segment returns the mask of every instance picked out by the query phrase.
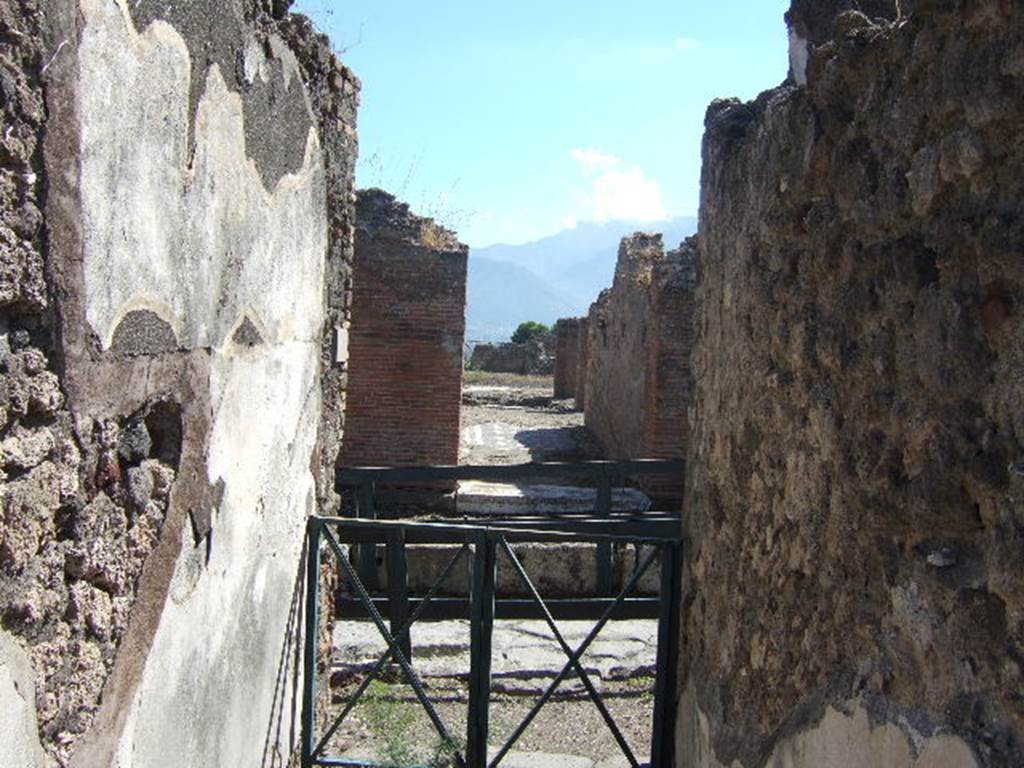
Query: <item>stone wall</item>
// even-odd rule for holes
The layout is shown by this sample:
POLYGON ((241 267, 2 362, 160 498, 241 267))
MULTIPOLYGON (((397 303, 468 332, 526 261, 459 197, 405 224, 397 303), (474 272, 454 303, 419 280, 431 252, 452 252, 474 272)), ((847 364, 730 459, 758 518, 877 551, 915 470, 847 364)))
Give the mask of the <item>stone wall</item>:
POLYGON ((349 344, 350 364, 343 462, 348 465, 411 465, 454 464, 458 462, 468 248, 458 242, 454 235, 431 221, 412 215, 406 206, 380 190, 366 190, 358 195, 353 314, 349 344))
MULTIPOLYGON (((357 83, 303 20, 281 18, 288 3, 229 0, 168 4, 147 0, 0 0, 0 77, 4 130, 0 152, 0 614, 9 638, 0 645, 0 710, 24 724, 35 720, 47 760, 80 766, 267 765, 287 760, 296 731, 295 658, 304 519, 327 493, 331 423, 320 423, 321 381, 331 374, 324 355, 330 330, 346 312, 344 292, 327 283, 325 272, 342 273, 352 242, 343 217, 328 218, 328 202, 342 210, 351 190, 357 83)), ((37 746, 0 739, 0 764, 21 765, 37 746)))
POLYGON ((579 377, 579 348, 580 318, 566 318, 557 320, 554 328, 555 344, 554 391, 554 398, 574 398, 579 377))
POLYGON ((697 238, 689 238, 677 250, 668 253, 665 260, 656 264, 652 282, 655 289, 651 294, 650 325, 646 342, 645 389, 647 400, 644 414, 645 454, 652 458, 678 458, 685 455, 689 434, 688 410, 691 404, 693 387, 690 365, 690 354, 692 346, 694 298, 697 281, 697 238))
MULTIPOLYGON (((687 412, 690 391, 689 350, 692 304, 696 278, 695 247, 691 241, 675 251, 665 252, 661 235, 636 234, 621 241, 613 286, 601 294, 589 312, 585 388, 585 423, 601 443, 609 458, 681 458, 685 455, 688 431, 687 412)), ((659 495, 680 495, 681 479, 658 485, 659 495)))
POLYGON ((522 375, 553 375, 555 368, 555 337, 551 334, 543 334, 522 343, 509 342, 497 343, 483 343, 475 345, 468 365, 468 369, 497 373, 510 373, 522 375))
POLYGON ((922 0, 897 23, 876 23, 856 11, 838 16, 832 36, 810 51, 806 88, 781 87, 748 104, 716 102, 707 114, 701 211, 701 286, 693 361, 696 389, 687 483, 688 570, 685 583, 683 698, 678 734, 679 764, 699 766, 1018 766, 1024 763, 1024 362, 1024 133, 1024 9, 1018 2, 922 0))
POLYGON ((330 40, 318 32, 307 17, 297 14, 284 15, 278 24, 279 33, 295 53, 319 128, 323 157, 329 238, 323 286, 325 312, 320 355, 321 391, 332 395, 322 398, 317 450, 317 481, 319 508, 327 514, 337 511, 339 500, 334 490, 334 468, 340 453, 344 424, 347 387, 348 333, 351 320, 356 211, 355 166, 358 153, 357 114, 361 82, 334 54, 330 40))
POLYGON ((584 411, 586 402, 586 380, 589 361, 589 349, 590 337, 588 317, 580 317, 579 322, 577 359, 575 388, 574 393, 576 410, 584 411))

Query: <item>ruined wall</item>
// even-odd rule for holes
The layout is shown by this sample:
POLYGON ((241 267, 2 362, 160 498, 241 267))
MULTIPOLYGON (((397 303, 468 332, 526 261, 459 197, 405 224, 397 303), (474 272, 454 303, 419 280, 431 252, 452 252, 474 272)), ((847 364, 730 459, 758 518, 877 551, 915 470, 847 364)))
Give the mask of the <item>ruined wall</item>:
POLYGON ((898 23, 877 25, 856 12, 838 16, 834 37, 810 51, 806 88, 783 87, 751 103, 717 102, 708 111, 700 228, 702 260, 694 367, 696 394, 687 486, 688 572, 685 585, 683 702, 678 734, 679 764, 701 766, 1024 766, 1024 437, 1024 215, 1024 100, 1024 10, 1018 2, 926 0, 898 23))
MULTIPOLYGON (((609 458, 681 458, 686 451, 689 392, 689 367, 690 315, 696 278, 695 249, 691 243, 665 254, 661 235, 635 234, 621 242, 613 287, 601 293, 588 314, 585 391, 585 424, 601 442, 609 458)), ((681 479, 666 486, 678 494, 681 490, 681 479)))
POLYGON ((586 398, 586 383, 589 360, 589 352, 590 334, 588 317, 580 317, 579 322, 576 375, 574 390, 575 405, 577 410, 581 411, 585 410, 586 398))
POLYGON ((697 281, 697 238, 690 238, 655 266, 652 283, 654 287, 649 316, 650 327, 647 335, 645 373, 646 409, 644 413, 645 455, 652 458, 678 458, 685 455, 689 432, 688 411, 692 401, 692 385, 690 354, 692 346, 694 297, 697 281))
MULTIPOLYGON (((356 84, 305 23, 279 18, 288 4, 235 0, 169 5, 147 0, 1 0, 0 85, 3 89, 4 132, 0 153, 0 562, 0 616, 9 639, 0 646, 0 711, 36 720, 47 759, 80 766, 267 765, 287 758, 295 733, 295 651, 303 521, 316 507, 329 425, 319 421, 325 333, 345 308, 343 294, 328 294, 325 266, 341 271, 352 237, 327 216, 328 200, 342 204, 351 186, 356 84), (15 696, 3 670, 16 670, 15 696)), ((0 763, 18 765, 35 747, 3 740, 0 763)))
POLYGON ((346 429, 341 458, 346 465, 401 465, 454 464, 458 462, 468 248, 431 220, 413 216, 406 206, 380 190, 366 190, 358 194, 354 280, 357 288, 353 301, 346 429))
POLYGON ((555 343, 554 398, 566 398, 575 397, 577 383, 579 376, 579 342, 580 318, 564 318, 557 321, 554 328, 555 343))
POLYGON ((495 373, 510 373, 522 375, 552 375, 555 370, 555 338, 553 334, 543 334, 521 343, 512 342, 494 343, 484 343, 475 345, 468 366, 469 370, 477 370, 495 373))
POLYGON ((622 239, 612 288, 602 291, 588 313, 590 340, 587 368, 585 424, 600 441, 610 458, 639 458, 645 456, 644 421, 646 390, 646 343, 651 301, 650 288, 655 264, 665 257, 661 235, 638 235, 622 239))
POLYGON ((295 54, 319 129, 325 176, 325 194, 329 238, 324 271, 324 319, 320 345, 321 390, 326 396, 321 401, 316 464, 319 470, 316 474, 319 508, 324 515, 337 511, 339 500, 334 489, 334 469, 340 453, 344 427, 347 386, 348 338, 351 321, 356 210, 355 166, 358 153, 357 116, 361 85, 357 77, 334 54, 330 39, 318 32, 308 17, 289 13, 278 22, 278 32, 295 54))

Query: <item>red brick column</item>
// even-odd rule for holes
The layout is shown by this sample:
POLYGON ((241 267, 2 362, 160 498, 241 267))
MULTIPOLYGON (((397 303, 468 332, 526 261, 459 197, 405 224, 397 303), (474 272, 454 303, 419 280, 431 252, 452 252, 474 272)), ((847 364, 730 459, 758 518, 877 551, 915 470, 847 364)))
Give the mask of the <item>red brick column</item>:
POLYGON ((454 464, 458 462, 468 248, 430 220, 412 216, 407 206, 377 189, 359 193, 353 281, 352 323, 350 335, 348 391, 342 461, 345 465, 409 465, 454 464))
POLYGON ((579 321, 577 361, 577 371, 574 394, 576 409, 581 411, 585 410, 586 398, 586 392, 590 337, 589 339, 590 326, 588 317, 581 317, 579 321))
POLYGON ((555 345, 554 398, 560 398, 575 397, 578 375, 580 318, 566 318, 557 320, 554 331, 555 345))

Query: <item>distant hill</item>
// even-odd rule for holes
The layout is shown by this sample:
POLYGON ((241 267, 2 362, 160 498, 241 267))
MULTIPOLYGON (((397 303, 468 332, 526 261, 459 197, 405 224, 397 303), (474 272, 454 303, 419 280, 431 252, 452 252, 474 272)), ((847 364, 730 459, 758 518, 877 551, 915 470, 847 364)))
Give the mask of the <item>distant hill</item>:
POLYGON ((469 261, 466 338, 468 342, 508 340, 517 326, 525 320, 533 320, 550 325, 559 318, 573 314, 577 305, 573 299, 562 294, 528 269, 509 263, 474 257, 469 261))
POLYGON ((521 321, 530 320, 551 324, 560 317, 584 315, 600 291, 611 286, 620 240, 638 230, 663 233, 666 248, 676 248, 682 240, 696 232, 697 220, 693 217, 681 217, 670 221, 639 224, 635 222, 582 223, 576 227, 537 241, 520 245, 497 245, 471 251, 469 267, 469 291, 467 317, 467 340, 506 340, 521 321))

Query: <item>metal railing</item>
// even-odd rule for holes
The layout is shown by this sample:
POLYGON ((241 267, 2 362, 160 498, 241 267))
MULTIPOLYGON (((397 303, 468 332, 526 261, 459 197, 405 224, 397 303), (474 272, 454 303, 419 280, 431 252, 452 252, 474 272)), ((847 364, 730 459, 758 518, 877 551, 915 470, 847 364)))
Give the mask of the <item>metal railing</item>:
POLYGON ((369 766, 374 764, 329 755, 330 742, 365 692, 391 662, 397 664, 459 768, 497 768, 538 713, 567 678, 576 674, 632 768, 640 764, 580 661, 608 621, 642 617, 658 619, 658 635, 650 768, 671 768, 671 736, 675 719, 675 689, 679 641, 680 575, 682 551, 680 515, 672 512, 616 513, 612 507, 612 487, 635 475, 683 473, 682 461, 640 460, 618 462, 552 463, 500 466, 339 469, 336 480, 339 489, 354 492, 356 518, 311 517, 307 528, 308 546, 302 727, 302 766, 369 766), (596 486, 594 511, 438 522, 378 519, 377 488, 386 484, 404 486, 475 479, 514 483, 553 478, 582 479, 596 486), (545 620, 568 660, 508 739, 488 762, 492 640, 495 619, 532 618, 545 620), (383 637, 387 647, 337 716, 320 731, 316 722, 317 652, 320 625, 321 549, 325 546, 348 581, 349 597, 340 596, 339 615, 369 618, 383 637), (412 663, 411 628, 416 621, 464 618, 470 619, 469 696, 464 750, 437 711, 412 663), (512 545, 523 543, 594 543, 597 560, 597 595, 567 599, 543 599, 512 545), (448 543, 458 548, 425 594, 410 596, 407 545, 448 543), (613 580, 612 548, 629 544, 647 553, 619 590, 613 580), (526 590, 527 600, 497 596, 498 559, 507 561, 526 590), (589 619, 596 622, 579 647, 571 648, 557 625, 558 619, 589 619), (440 596, 446 581, 466 556, 470 566, 468 597, 440 596), (635 596, 636 587, 656 561, 660 566, 659 596, 635 596), (377 548, 385 546, 386 594, 381 594, 377 582, 377 548))
POLYGON ((657 599, 658 637, 650 768, 670 768, 672 761, 671 736, 675 719, 675 696, 679 635, 681 538, 625 535, 615 520, 603 520, 615 533, 599 532, 602 521, 588 521, 586 530, 542 530, 457 523, 369 520, 313 517, 307 525, 308 545, 302 727, 302 766, 369 766, 373 763, 329 755, 330 741, 367 689, 393 659, 459 768, 497 768, 542 708, 570 675, 577 675, 632 768, 641 766, 580 660, 608 622, 621 617, 633 591, 655 561, 660 559, 660 595, 657 599), (499 557, 508 561, 528 590, 530 611, 520 612, 545 620, 568 660, 511 735, 488 761, 492 644, 494 623, 505 600, 496 598, 496 579, 499 557), (561 543, 581 541, 642 545, 650 550, 640 565, 614 597, 587 601, 598 610, 596 623, 578 648, 571 648, 558 627, 552 603, 542 598, 511 545, 524 542, 561 543), (317 681, 317 652, 320 618, 321 548, 326 544, 388 647, 338 715, 322 732, 316 721, 317 681), (410 628, 430 610, 444 581, 463 557, 471 553, 472 574, 469 601, 461 605, 470 621, 470 666, 466 738, 464 750, 431 701, 411 661, 410 628), (404 577, 405 546, 416 543, 453 544, 460 548, 425 595, 410 602, 404 577), (388 623, 342 544, 385 543, 390 563, 394 559, 396 579, 388 584, 391 612, 388 623))
MULTIPOLYGON (((336 485, 340 492, 348 492, 355 500, 354 513, 359 519, 370 520, 379 519, 378 488, 382 486, 426 486, 469 480, 515 483, 542 480, 578 480, 590 483, 596 488, 595 509, 585 513, 549 513, 510 517, 491 516, 474 518, 475 524, 484 526, 523 527, 583 534, 589 531, 670 537, 679 535, 680 523, 679 511, 620 514, 613 512, 613 488, 633 477, 651 475, 682 476, 685 463, 679 460, 640 459, 623 461, 594 461, 575 463, 548 462, 513 465, 477 465, 377 468, 373 467, 339 468, 336 475, 336 485)), ((596 546, 597 572, 597 593, 609 596, 614 591, 612 543, 602 540, 596 546)), ((373 546, 363 546, 358 553, 358 569, 364 582, 372 591, 378 588, 376 551, 373 546)), ((389 580, 393 563, 389 558, 387 564, 389 580)))

